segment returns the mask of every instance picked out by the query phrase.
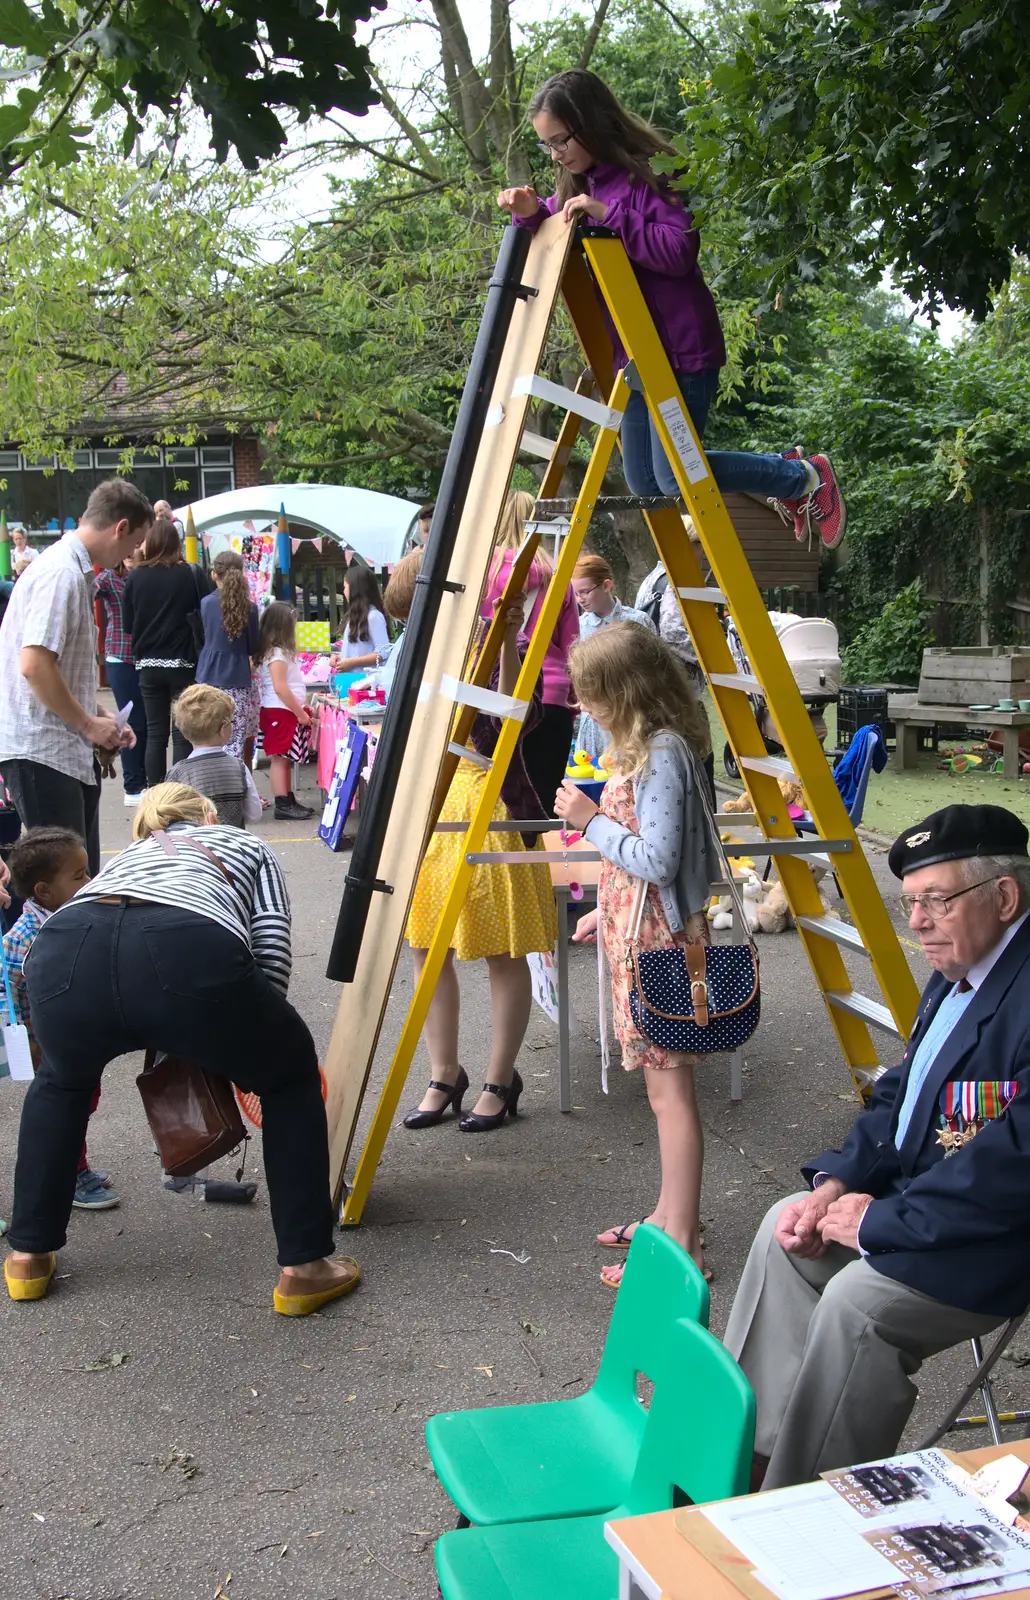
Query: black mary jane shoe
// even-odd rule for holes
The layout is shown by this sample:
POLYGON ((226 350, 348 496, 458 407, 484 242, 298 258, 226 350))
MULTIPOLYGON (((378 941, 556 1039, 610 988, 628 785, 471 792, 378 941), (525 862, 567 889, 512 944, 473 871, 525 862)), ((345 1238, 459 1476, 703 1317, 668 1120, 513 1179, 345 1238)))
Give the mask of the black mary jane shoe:
POLYGON ((507 1086, 486 1082, 483 1086, 483 1091, 491 1093, 499 1097, 503 1103, 497 1114, 487 1115, 471 1112, 461 1117, 459 1121, 459 1130, 465 1132, 492 1131, 500 1126, 507 1113, 514 1117, 518 1116, 517 1105, 524 1086, 519 1073, 515 1070, 511 1083, 507 1086))
POLYGON ((410 1129, 419 1129, 439 1124, 447 1110, 453 1105, 456 1117, 461 1117, 463 1098, 469 1087, 469 1081, 464 1069, 460 1067, 458 1076, 453 1086, 432 1079, 428 1088, 447 1094, 448 1097, 437 1110, 424 1110, 416 1108, 408 1112, 403 1119, 403 1125, 410 1129))

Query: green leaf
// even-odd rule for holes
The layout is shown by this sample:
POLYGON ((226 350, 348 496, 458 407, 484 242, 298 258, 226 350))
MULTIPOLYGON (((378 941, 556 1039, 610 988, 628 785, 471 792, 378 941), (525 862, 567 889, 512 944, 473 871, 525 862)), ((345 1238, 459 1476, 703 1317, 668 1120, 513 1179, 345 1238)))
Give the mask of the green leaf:
POLYGON ((44 54, 52 43, 52 35, 40 19, 23 0, 0 0, 0 43, 9 47, 44 54))

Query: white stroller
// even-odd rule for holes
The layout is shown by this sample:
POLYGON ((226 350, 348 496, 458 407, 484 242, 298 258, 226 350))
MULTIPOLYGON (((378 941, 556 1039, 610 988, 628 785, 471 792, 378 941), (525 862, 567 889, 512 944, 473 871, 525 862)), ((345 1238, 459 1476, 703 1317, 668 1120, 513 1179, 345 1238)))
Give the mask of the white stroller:
MULTIPOLYGON (((792 613, 770 612, 769 615, 821 743, 827 732, 823 713, 825 706, 839 698, 841 671, 838 632, 834 624, 825 618, 799 616, 792 613)), ((778 732, 762 695, 749 696, 769 754, 783 754, 778 732)), ((727 641, 738 672, 751 675, 752 669, 732 619, 727 619, 727 641)), ((740 774, 729 743, 724 747, 723 764, 728 778, 739 779, 740 774)))

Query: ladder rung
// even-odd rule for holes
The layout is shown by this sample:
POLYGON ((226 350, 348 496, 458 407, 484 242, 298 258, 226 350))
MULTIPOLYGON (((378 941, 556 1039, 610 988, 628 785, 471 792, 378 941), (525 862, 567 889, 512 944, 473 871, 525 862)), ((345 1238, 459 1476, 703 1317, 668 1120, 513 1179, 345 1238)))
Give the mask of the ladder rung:
POLYGON ((786 855, 807 857, 824 863, 833 870, 830 856, 849 854, 853 852, 853 842, 847 839, 836 839, 827 840, 796 836, 792 838, 778 838, 761 841, 743 840, 740 846, 723 842, 727 854, 746 855, 757 857, 786 855))
POLYGON ((740 756, 738 760, 738 765, 747 769, 766 774, 776 778, 781 778, 797 782, 801 781, 788 761, 781 758, 769 756, 740 756))
POLYGON ((762 685, 755 675, 739 673, 710 673, 709 677, 712 684, 733 689, 737 689, 749 694, 762 693, 762 685))
POLYGON ((868 955, 869 952, 858 929, 838 919, 828 916, 811 916, 803 915, 796 918, 798 926, 810 932, 829 939, 849 949, 868 955))
MULTIPOLYGON (((682 500, 669 497, 600 496, 592 503, 591 510, 595 512, 611 512, 635 509, 647 510, 674 509, 685 512, 686 508, 682 500)), ((535 502, 535 513, 539 515, 551 515, 570 512, 575 509, 577 502, 574 498, 557 498, 553 499, 540 499, 535 502)))
POLYGON ((563 408, 602 428, 618 432, 621 427, 624 413, 586 395, 556 383, 537 374, 525 374, 517 377, 512 383, 511 392, 512 396, 526 395, 563 408))
POLYGON ((682 586, 677 588, 677 593, 680 598, 691 601, 709 602, 718 605, 727 605, 728 601, 723 591, 712 586, 701 585, 703 586, 682 586))
POLYGON ((528 430, 524 430, 520 445, 520 452, 545 460, 549 461, 554 453, 557 441, 528 430))
POLYGON ((574 880, 577 864, 595 863, 604 860, 599 851, 574 851, 520 850, 522 851, 466 852, 465 861, 471 865, 564 864, 569 870, 570 875, 574 880))
POLYGON ((857 1066, 852 1069, 855 1077, 863 1089, 871 1089, 889 1068, 881 1065, 876 1066, 857 1066))
POLYGON ((493 764, 490 758, 471 748, 451 740, 448 745, 448 752, 488 771, 493 764))
POLYGON ((894 1035, 900 1037, 900 1031, 887 1007, 867 996, 855 991, 825 991, 825 1000, 837 1009, 848 1012, 861 1018, 868 1023, 894 1035))

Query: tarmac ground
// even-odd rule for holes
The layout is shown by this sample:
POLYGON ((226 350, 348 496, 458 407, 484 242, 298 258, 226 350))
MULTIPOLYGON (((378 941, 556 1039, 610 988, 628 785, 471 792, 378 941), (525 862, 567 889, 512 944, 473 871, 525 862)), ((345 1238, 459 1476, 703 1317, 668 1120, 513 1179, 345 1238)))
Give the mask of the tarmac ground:
MULTIPOLYGON (((340 1241, 360 1262, 364 1281, 354 1295, 305 1320, 275 1316, 270 1295, 278 1273, 263 1181, 252 1207, 217 1206, 164 1189, 134 1082, 140 1061, 125 1057, 109 1067, 89 1138, 92 1163, 110 1170, 123 1202, 115 1211, 73 1214, 54 1292, 34 1306, 0 1301, 0 1345, 6 1400, 0 1425, 0 1594, 7 1600, 396 1600, 436 1594, 431 1543, 455 1516, 431 1469, 422 1434, 426 1418, 440 1409, 572 1397, 593 1380, 613 1299, 598 1274, 614 1254, 595 1247, 595 1232, 646 1213, 658 1192, 658 1158, 653 1122, 640 1077, 613 1069, 609 1095, 601 1093, 593 951, 572 950, 574 1111, 558 1112, 556 1028, 535 1010, 519 1065, 527 1085, 518 1119, 491 1136, 461 1136, 451 1118, 431 1131, 392 1131, 361 1226, 340 1241)), ((841 1140, 858 1108, 846 1068, 794 932, 762 942, 763 1023, 746 1050, 744 1101, 732 1104, 724 1057, 697 1075, 706 1135, 704 1206, 714 1331, 721 1331, 754 1229, 771 1202, 797 1188, 800 1161, 841 1140)), ((262 822, 257 829, 282 857, 293 893, 295 965, 291 996, 325 1050, 339 994, 323 973, 348 858, 327 853, 312 824, 262 822)), ((959 1391, 970 1364, 967 1346, 927 1364, 906 1442, 915 1442, 959 1391)), ((484 964, 461 970, 463 1060, 475 1085, 490 1015, 484 964)), ((21 1089, 0 1084, 0 1214, 9 1216, 21 1089)), ((365 1116, 367 1120, 412 990, 407 955, 400 962, 365 1116)), ((1018 1361, 1002 1362, 996 1390, 1002 1407, 1030 1404, 1027 1341, 1016 1339, 1018 1361)), ((110 783, 102 800, 102 843, 109 854, 129 843, 131 815, 110 783)), ((897 891, 880 850, 868 851, 888 900, 897 891)), ((420 1053, 404 1105, 416 1103, 427 1071, 420 1053)), ((959 1447, 987 1443, 981 1432, 958 1436, 959 1447)), ((908 950, 919 983, 926 977, 920 952, 908 950)), ((247 1164, 260 1177, 259 1137, 247 1164)))

